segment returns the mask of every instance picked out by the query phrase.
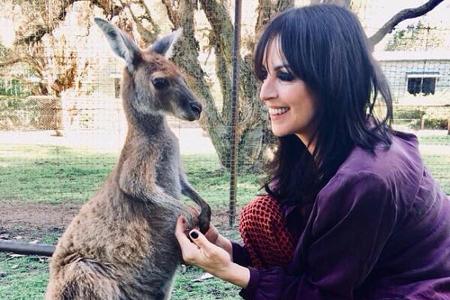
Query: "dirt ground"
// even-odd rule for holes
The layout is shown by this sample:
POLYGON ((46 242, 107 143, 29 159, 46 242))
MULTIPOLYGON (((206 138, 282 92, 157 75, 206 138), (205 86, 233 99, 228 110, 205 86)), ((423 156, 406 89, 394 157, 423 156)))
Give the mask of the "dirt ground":
MULTIPOLYGON (((28 203, 9 201, 4 201, 0 200, 0 239, 14 239, 26 241, 36 241, 41 242, 42 239, 49 236, 59 237, 73 218, 78 212, 81 204, 57 204, 53 205, 49 204, 28 203)), ((226 210, 213 212, 213 224, 225 235, 233 234, 233 230, 228 229, 228 215, 226 210)))
POLYGON ((78 212, 80 204, 59 204, 57 205, 0 201, 0 238, 9 239, 17 239, 30 241, 35 240, 39 240, 49 235, 60 235, 73 218, 78 212))

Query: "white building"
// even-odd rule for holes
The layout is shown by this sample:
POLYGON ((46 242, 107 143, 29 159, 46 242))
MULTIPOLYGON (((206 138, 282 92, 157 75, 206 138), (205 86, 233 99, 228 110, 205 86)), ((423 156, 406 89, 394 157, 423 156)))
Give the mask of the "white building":
POLYGON ((375 52, 374 56, 379 62, 383 71, 389 82, 394 99, 398 99, 413 96, 448 95, 447 100, 450 105, 450 50, 429 50, 425 51, 391 51, 375 52))

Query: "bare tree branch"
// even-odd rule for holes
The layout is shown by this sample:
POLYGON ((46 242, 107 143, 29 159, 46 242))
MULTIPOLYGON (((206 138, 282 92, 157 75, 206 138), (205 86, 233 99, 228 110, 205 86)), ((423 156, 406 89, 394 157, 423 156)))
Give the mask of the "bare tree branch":
POLYGON ((378 43, 383 39, 385 35, 389 33, 394 29, 396 25, 405 20, 415 18, 423 15, 435 8, 438 5, 445 0, 430 0, 419 7, 406 9, 402 10, 395 15, 388 21, 373 35, 369 38, 370 44, 371 42, 372 47, 378 43))
POLYGON ((180 8, 175 6, 172 2, 171 0, 162 0, 162 2, 166 8, 169 19, 173 25, 177 28, 181 27, 181 19, 180 8))
MULTIPOLYGON (((124 4, 122 0, 119 0, 120 4, 125 8, 126 7, 130 13, 131 16, 136 26, 138 32, 141 38, 145 43, 146 44, 148 44, 152 42, 156 39, 158 32, 155 32, 155 28, 152 26, 154 30, 153 31, 153 32, 144 27, 142 23, 142 19, 136 16, 131 7, 130 3, 125 3, 124 4)), ((144 4, 145 8, 143 9, 147 8, 146 11, 145 19, 149 20, 151 24, 155 24, 154 23, 149 13, 148 9, 143 1, 139 1, 138 3, 134 3, 140 5, 144 4)), ((159 30, 159 26, 158 29, 156 30, 159 30)))
POLYGON ((214 36, 213 37, 216 42, 216 45, 219 46, 219 54, 224 56, 227 63, 231 64, 232 43, 233 31, 233 24, 231 23, 231 19, 225 6, 221 3, 219 3, 215 0, 200 0, 203 10, 212 28, 214 36))
POLYGON ((223 3, 220 3, 214 0, 199 0, 212 29, 209 39, 210 46, 214 47, 216 58, 216 73, 219 80, 222 93, 222 103, 223 103, 221 116, 223 121, 226 122, 230 119, 231 107, 230 95, 231 89, 231 78, 230 74, 232 46, 233 32, 233 26, 228 12, 223 3))
POLYGON ((151 16, 151 14, 150 10, 144 1, 145 0, 139 0, 139 2, 144 9, 145 13, 145 14, 147 17, 147 19, 150 23, 152 25, 154 34, 157 35, 161 32, 159 25, 155 22, 151 16))
MULTIPOLYGON (((58 13, 56 17, 48 20, 45 24, 40 24, 37 26, 37 30, 34 30, 28 34, 16 40, 15 44, 30 44, 38 42, 42 39, 45 34, 49 34, 55 29, 57 25, 65 19, 66 14, 66 10, 70 5, 81 0, 63 0, 60 5, 54 7, 58 9, 58 13)), ((91 4, 97 6, 102 9, 108 15, 113 16, 119 14, 123 9, 123 7, 115 6, 112 5, 112 0, 92 0, 91 4)), ((42 13, 46 13, 44 10, 42 13)))
POLYGON ((0 67, 6 67, 11 66, 17 63, 19 63, 23 61, 23 58, 21 57, 17 57, 15 58, 9 59, 5 61, 0 62, 0 67))
POLYGON ((257 12, 258 12, 257 20, 255 26, 255 32, 258 33, 264 25, 268 23, 271 18, 275 15, 285 10, 294 6, 294 0, 279 0, 275 2, 274 0, 260 0, 258 4, 257 12))
POLYGON ((257 10, 258 14, 257 19, 255 26, 255 32, 259 32, 262 27, 270 20, 271 16, 272 8, 272 4, 270 0, 260 0, 258 6, 257 10))

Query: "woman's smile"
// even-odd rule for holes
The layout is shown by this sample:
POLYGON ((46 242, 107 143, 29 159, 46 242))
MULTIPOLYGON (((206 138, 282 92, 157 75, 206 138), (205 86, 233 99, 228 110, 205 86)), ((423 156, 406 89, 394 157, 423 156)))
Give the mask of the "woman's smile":
POLYGON ((269 107, 268 109, 271 120, 275 120, 279 119, 289 111, 291 109, 288 107, 269 107))

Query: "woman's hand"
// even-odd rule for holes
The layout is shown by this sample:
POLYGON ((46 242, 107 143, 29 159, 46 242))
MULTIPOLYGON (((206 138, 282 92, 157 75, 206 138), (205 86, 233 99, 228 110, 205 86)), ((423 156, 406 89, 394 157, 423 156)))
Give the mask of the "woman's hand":
MULTIPOLYGON (((222 248, 227 251, 230 255, 232 258, 232 246, 231 241, 224 237, 220 234, 215 226, 211 223, 210 223, 208 231, 204 234, 204 235, 208 241, 222 248)), ((198 209, 194 207, 189 207, 191 215, 197 217, 198 217, 199 213, 198 209)), ((185 228, 184 232, 186 233, 187 229, 185 228)))
MULTIPOLYGON (((195 229, 190 231, 189 234, 191 240, 185 235, 186 227, 186 222, 183 216, 180 216, 177 221, 175 234, 181 249, 184 262, 188 264, 195 265, 203 269, 207 272, 222 279, 243 287, 247 286, 249 279, 249 270, 232 262, 230 252, 210 242, 207 237, 195 229)), ((212 241, 215 241, 220 243, 221 235, 218 234, 217 229, 213 228, 216 234, 211 234, 212 241)), ((227 240, 230 245, 232 244, 227 240)))
POLYGON ((176 232, 175 234, 182 250, 183 260, 188 264, 196 265, 204 269, 211 274, 219 273, 226 268, 232 263, 230 255, 227 251, 215 245, 219 235, 217 229, 215 227, 211 227, 206 234, 206 236, 202 234, 196 229, 190 231, 189 234, 191 241, 186 235, 186 222, 183 216, 180 216, 177 221, 176 232))

